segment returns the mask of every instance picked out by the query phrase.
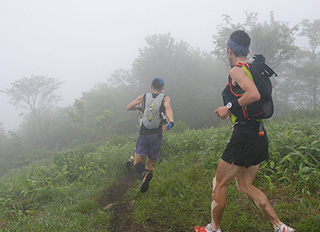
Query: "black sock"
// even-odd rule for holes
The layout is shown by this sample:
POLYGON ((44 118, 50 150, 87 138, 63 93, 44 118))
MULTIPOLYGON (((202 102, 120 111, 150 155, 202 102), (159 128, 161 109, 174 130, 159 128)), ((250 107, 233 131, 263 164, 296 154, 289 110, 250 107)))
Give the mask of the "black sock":
POLYGON ((143 163, 139 162, 138 162, 134 165, 136 170, 140 175, 144 175, 143 174, 145 171, 145 167, 143 163))

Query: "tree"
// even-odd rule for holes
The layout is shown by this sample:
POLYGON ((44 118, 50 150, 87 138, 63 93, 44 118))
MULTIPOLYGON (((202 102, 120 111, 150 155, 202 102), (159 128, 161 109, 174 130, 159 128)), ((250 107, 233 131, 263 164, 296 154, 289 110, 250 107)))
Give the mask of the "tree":
POLYGON ((3 127, 3 123, 0 122, 0 149, 1 151, 4 141, 6 138, 7 137, 5 129, 3 127))
POLYGON ((296 91, 300 94, 295 94, 296 100, 302 104, 300 105, 309 106, 312 110, 316 110, 318 106, 320 86, 320 55, 318 51, 320 46, 320 20, 315 20, 312 22, 305 19, 300 23, 301 29, 299 35, 307 38, 309 47, 308 49, 303 49, 302 54, 303 54, 292 67, 293 72, 296 74, 296 89, 301 91, 296 91))
POLYGON ((245 12, 246 16, 246 19, 244 23, 233 24, 230 16, 226 15, 223 16, 223 23, 217 26, 218 32, 213 36, 213 40, 215 47, 213 54, 228 65, 230 65, 226 59, 226 42, 232 32, 236 30, 245 30, 250 35, 251 39, 250 54, 263 54, 266 58, 267 63, 273 68, 278 67, 283 62, 292 58, 298 47, 294 45, 295 38, 294 36, 298 29, 297 25, 291 28, 289 28, 288 23, 277 21, 274 18, 273 12, 270 12, 270 18, 269 22, 266 21, 262 23, 258 22, 258 13, 249 13, 245 12))
POLYGON ((69 107, 64 108, 57 108, 52 112, 49 113, 45 118, 43 124, 43 129, 45 132, 43 143, 47 147, 45 148, 59 150, 63 148, 67 148, 72 147, 77 144, 81 142, 81 132, 77 126, 74 123, 72 119, 69 114, 69 107))
POLYGON ((128 96, 128 92, 130 92, 130 86, 126 86, 121 80, 120 85, 116 84, 116 86, 110 86, 110 83, 98 83, 88 92, 82 92, 82 98, 76 99, 72 107, 68 109, 68 114, 72 120, 75 127, 79 129, 81 138, 82 141, 99 142, 105 141, 108 138, 118 134, 132 133, 136 132, 137 126, 137 120, 131 117, 126 110, 125 106, 132 100, 132 96, 128 96))
POLYGON ((301 108, 308 108, 315 111, 319 106, 320 88, 319 90, 320 82, 320 58, 319 54, 320 38, 320 20, 315 20, 312 22, 308 20, 304 20, 299 24, 300 28, 300 32, 298 35, 306 38, 308 42, 308 46, 306 48, 302 48, 297 51, 293 59, 287 62, 282 73, 282 78, 278 81, 279 92, 278 97, 282 94, 281 101, 286 103, 280 107, 282 108, 287 105, 294 109, 301 108))
POLYGON ((60 88, 63 82, 50 77, 40 76, 32 76, 28 78, 25 77, 12 83, 11 84, 11 88, 3 90, 2 92, 6 93, 9 98, 10 98, 9 102, 14 105, 17 109, 21 109, 25 110, 30 114, 31 114, 37 123, 39 145, 41 145, 42 137, 42 121, 45 116, 46 112, 54 107, 62 98, 54 92, 59 88, 60 88))
POLYGON ((130 71, 122 69, 117 69, 119 70, 115 70, 114 73, 112 73, 110 78, 108 80, 108 85, 111 87, 121 87, 130 85, 133 86, 137 84, 137 80, 133 78, 130 71))
MULTIPOLYGON (((156 34, 146 37, 147 47, 146 45, 143 49, 139 49, 139 57, 134 60, 132 67, 132 72, 133 76, 138 82, 138 87, 140 91, 142 91, 149 88, 151 80, 154 77, 160 76, 167 80, 170 78, 175 78, 173 75, 176 71, 181 69, 181 63, 187 58, 189 51, 189 45, 185 42, 176 42, 169 32, 168 34, 160 35, 162 34, 156 34)), ((169 80, 170 84, 171 80, 169 80)))
POLYGON ((213 115, 214 107, 221 102, 221 89, 224 85, 224 81, 221 77, 226 70, 212 56, 197 49, 193 49, 189 44, 183 41, 176 41, 170 33, 162 35, 156 34, 146 37, 147 46, 140 50, 139 57, 133 62, 132 71, 133 78, 138 81, 136 92, 138 94, 148 91, 152 78, 158 76, 164 79, 166 84, 165 91, 171 98, 173 110, 176 118, 183 121, 193 128, 200 128, 206 126, 210 126, 214 124, 216 119, 213 115))

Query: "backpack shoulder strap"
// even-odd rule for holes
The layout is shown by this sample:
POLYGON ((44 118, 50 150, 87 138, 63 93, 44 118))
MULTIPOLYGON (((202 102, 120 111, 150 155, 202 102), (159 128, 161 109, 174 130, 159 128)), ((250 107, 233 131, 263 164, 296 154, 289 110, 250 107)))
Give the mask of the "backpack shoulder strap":
POLYGON ((246 62, 239 62, 234 66, 239 67, 243 69, 247 72, 248 77, 252 80, 253 80, 253 76, 251 71, 250 68, 250 64, 246 62))
POLYGON ((165 94, 161 93, 162 96, 163 94, 162 98, 162 102, 160 108, 160 114, 161 112, 165 113, 164 100, 166 96, 165 94))
POLYGON ((145 110, 145 106, 146 96, 147 94, 145 93, 143 97, 142 104, 142 112, 143 114, 145 110))
POLYGON ((239 62, 234 66, 239 67, 244 67, 248 69, 250 69, 249 64, 246 62, 239 62))
POLYGON ((163 100, 164 99, 166 95, 163 93, 161 93, 157 96, 159 100, 160 99, 163 100))

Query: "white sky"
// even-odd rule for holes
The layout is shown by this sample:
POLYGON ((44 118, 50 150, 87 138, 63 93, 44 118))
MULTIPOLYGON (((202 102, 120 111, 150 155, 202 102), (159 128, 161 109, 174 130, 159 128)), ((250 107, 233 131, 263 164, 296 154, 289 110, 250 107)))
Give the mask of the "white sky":
MULTIPOLYGON (((319 19, 319 4, 317 0, 306 0, 302 2, 297 0, 266 0, 262 1, 254 0, 230 1, 199 0, 39 0, 0 0, 0 89, 9 88, 12 82, 21 78, 33 75, 38 75, 51 77, 65 81, 59 92, 64 98, 62 106, 71 105, 75 99, 81 96, 81 92, 88 91, 98 82, 105 82, 110 75, 117 69, 130 69, 134 59, 138 57, 138 49, 146 46, 145 39, 148 35, 170 33, 177 41, 182 40, 187 42, 192 46, 208 52, 213 49, 212 37, 218 24, 222 23, 222 14, 229 14, 234 22, 244 22, 245 16, 244 12, 258 12, 259 21, 269 20, 270 11, 274 12, 275 19, 284 22, 290 22, 291 26, 299 23, 303 19, 319 19)), ((13 130, 18 128, 21 119, 17 116, 20 112, 10 105, 6 96, 0 93, 0 103, 2 107, 0 119, 6 130, 13 130)))

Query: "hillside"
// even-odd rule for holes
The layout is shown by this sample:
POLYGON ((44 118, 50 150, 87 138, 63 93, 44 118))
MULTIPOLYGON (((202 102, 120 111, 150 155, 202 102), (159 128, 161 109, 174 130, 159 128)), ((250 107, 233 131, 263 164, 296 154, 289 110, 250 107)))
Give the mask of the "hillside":
MULTIPOLYGON (((210 199, 212 188, 211 183, 217 163, 231 133, 229 124, 220 127, 200 130, 186 130, 182 133, 169 132, 164 135, 161 160, 156 164, 153 178, 148 192, 141 194, 138 189, 140 181, 133 170, 128 171, 125 166, 125 162, 131 153, 135 142, 135 137, 115 137, 103 146, 85 145, 80 148, 56 154, 45 164, 41 163, 15 170, 0 178, 0 209, 2 216, 0 220, 1 231, 145 231, 153 232, 176 231, 189 232, 196 225, 204 225, 210 221, 210 199)), ((282 220, 300 231, 319 231, 320 225, 320 118, 312 119, 302 116, 289 118, 278 122, 274 121, 266 123, 270 145, 270 160, 263 163, 254 184, 265 192, 282 220)), ((232 232, 247 231, 272 231, 272 226, 253 204, 240 194, 234 183, 228 188, 228 201, 222 224, 224 231, 232 232)))

